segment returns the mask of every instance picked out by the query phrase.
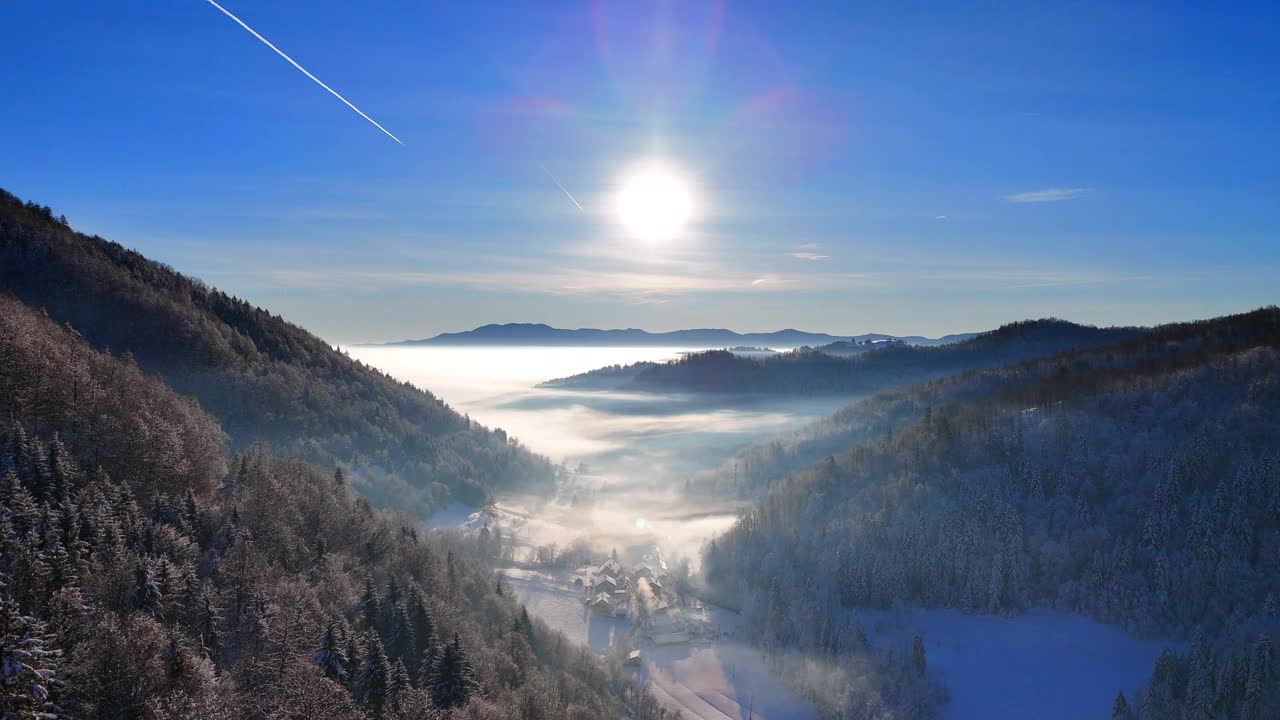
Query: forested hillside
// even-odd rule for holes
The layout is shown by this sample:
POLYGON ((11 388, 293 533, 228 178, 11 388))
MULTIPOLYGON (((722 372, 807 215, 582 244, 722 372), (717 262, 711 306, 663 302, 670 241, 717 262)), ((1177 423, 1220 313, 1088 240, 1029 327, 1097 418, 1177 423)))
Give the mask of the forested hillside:
POLYGON ((95 352, 72 331, 10 298, 0 299, 0 654, 0 716, 7 718, 145 718, 178 720, 360 718, 391 720, 545 718, 658 718, 663 716, 645 692, 632 690, 616 661, 606 664, 529 617, 494 579, 492 547, 454 535, 431 533, 413 521, 396 521, 355 497, 342 474, 256 448, 228 457, 215 419, 127 361, 95 352))
POLYGON ((145 372, 156 373, 182 394, 193 396, 220 421, 237 450, 262 441, 285 453, 300 453, 316 462, 346 467, 361 490, 376 503, 427 512, 452 498, 478 503, 494 488, 551 481, 554 470, 547 461, 526 451, 504 433, 478 426, 431 395, 353 360, 310 333, 278 317, 104 239, 75 232, 49 210, 0 190, 0 287, 76 330, 96 348, 116 355, 128 352, 145 372))
POLYGON ((613 389, 632 391, 728 393, 732 394, 857 395, 953 374, 964 370, 997 367, 1040 356, 1096 346, 1136 336, 1144 331, 1134 328, 1097 328, 1056 320, 1015 322, 960 342, 935 346, 922 346, 891 342, 855 355, 837 355, 806 348, 757 358, 721 350, 693 353, 667 363, 643 363, 622 367, 611 367, 544 383, 549 387, 591 390, 613 389))
POLYGON ((1280 388, 1280 310, 1274 307, 1211 321, 1165 326, 1146 336, 1103 348, 1028 362, 1013 368, 975 372, 870 398, 847 410, 848 422, 865 428, 851 447, 773 484, 768 493, 704 554, 706 577, 720 599, 741 604, 760 643, 827 653, 861 633, 853 608, 904 603, 1007 614, 1043 605, 1191 642, 1188 653, 1166 652, 1157 663, 1144 696, 1117 700, 1117 718, 1265 718, 1280 714, 1280 686, 1273 639, 1280 630, 1280 388))

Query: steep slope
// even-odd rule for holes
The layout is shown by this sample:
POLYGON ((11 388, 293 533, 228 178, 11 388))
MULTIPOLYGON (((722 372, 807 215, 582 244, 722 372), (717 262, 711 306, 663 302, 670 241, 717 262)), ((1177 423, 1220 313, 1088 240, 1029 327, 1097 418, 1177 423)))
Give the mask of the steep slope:
POLYGON ((630 684, 617 660, 603 663, 529 617, 493 579, 493 548, 462 536, 429 532, 413 520, 395 520, 356 498, 339 474, 256 448, 227 461, 215 419, 130 363, 95 351, 73 332, 9 297, 0 298, 0 666, 0 716, 7 718, 146 718, 179 720, 317 718, 424 720, 551 717, 581 720, 625 716, 654 720, 663 716, 650 696, 630 684))
POLYGON ((1142 331, 1135 328, 1098 328, 1078 325, 1058 320, 1016 322, 963 341, 939 346, 917 346, 904 343, 886 343, 857 354, 832 354, 805 348, 793 352, 763 357, 750 357, 723 351, 697 352, 667 363, 640 363, 630 366, 606 368, 544 383, 548 387, 571 389, 748 394, 793 394, 798 395, 863 394, 943 376, 970 369, 996 367, 1054 353, 1100 345, 1139 335, 1142 331))
POLYGON ((237 449, 262 441, 283 452, 298 452, 315 461, 348 467, 362 491, 377 503, 427 512, 452 498, 479 503, 493 488, 550 482, 553 470, 543 458, 531 455, 503 433, 478 426, 431 395, 353 360, 301 328, 104 239, 75 232, 54 217, 50 209, 23 202, 0 189, 0 287, 74 328, 97 349, 130 353, 144 371, 158 373, 179 392, 193 396, 220 421, 237 449))
POLYGON ((1139 630, 1192 639, 1190 655, 1169 652, 1158 662, 1140 711, 1142 718, 1184 717, 1183 708, 1207 709, 1204 717, 1266 717, 1280 704, 1271 640, 1280 630, 1280 456, 1280 309, 1272 307, 1241 315, 1158 328, 1150 334, 1111 346, 1027 362, 1013 368, 970 373, 874 397, 849 408, 847 423, 866 428, 848 448, 789 477, 776 479, 767 493, 704 555, 707 579, 723 599, 743 605, 759 641, 817 650, 833 639, 859 635, 851 608, 906 603, 1006 614, 1046 605, 1139 630))

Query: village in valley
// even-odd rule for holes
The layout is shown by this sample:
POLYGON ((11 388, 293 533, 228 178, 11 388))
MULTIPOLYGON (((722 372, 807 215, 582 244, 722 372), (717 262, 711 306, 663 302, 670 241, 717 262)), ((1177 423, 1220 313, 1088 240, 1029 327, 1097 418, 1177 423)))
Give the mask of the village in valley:
MULTIPOLYGON (((667 586, 674 585, 659 547, 654 544, 628 548, 620 557, 616 551, 600 563, 583 566, 571 576, 570 585, 582 592, 584 603, 595 613, 621 619, 628 617, 644 639, 656 646, 681 644, 696 640, 710 640, 716 635, 716 627, 709 621, 704 602, 667 586)), ((639 649, 631 649, 627 660, 633 664, 640 659, 639 649)))

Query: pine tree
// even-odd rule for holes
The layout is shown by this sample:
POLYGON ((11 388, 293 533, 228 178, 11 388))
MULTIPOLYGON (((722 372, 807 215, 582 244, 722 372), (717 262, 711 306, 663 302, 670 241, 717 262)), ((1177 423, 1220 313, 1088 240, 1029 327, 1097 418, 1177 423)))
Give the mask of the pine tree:
POLYGON ((391 671, 382 643, 375 630, 367 634, 364 657, 360 669, 358 691, 360 700, 368 706, 370 716, 376 720, 383 717, 383 708, 386 703, 391 671))
POLYGON ((161 609, 163 597, 162 593, 155 581, 154 573, 150 566, 144 561, 139 561, 135 568, 135 585, 131 599, 134 609, 150 613, 157 613, 161 609))
POLYGON ((170 684, 177 684, 183 681, 190 670, 187 657, 180 643, 179 636, 175 629, 170 628, 168 635, 168 645, 163 655, 167 678, 170 684))
POLYGON ((923 676, 927 669, 927 661, 925 645, 921 636, 915 635, 913 642, 913 646, 912 663, 917 675, 923 676))
POLYGON ((1188 681, 1182 716, 1183 720, 1213 720, 1213 708, 1215 696, 1213 680, 1214 663, 1208 641, 1203 633, 1198 633, 1193 642, 1190 658, 1188 681))
POLYGON ((221 656, 222 648, 221 632, 220 628, 222 620, 221 611, 215 603, 211 589, 207 585, 201 589, 196 616, 196 631, 204 654, 208 659, 216 664, 221 656))
MULTIPOLYGON (((415 583, 410 585, 407 595, 407 607, 416 645, 421 649, 423 655, 429 652, 436 643, 436 632, 434 618, 420 589, 415 583)), ((423 666, 419 660, 410 664, 410 668, 420 677, 430 671, 430 664, 423 666)))
POLYGON ((35 531, 38 523, 40 514, 39 507, 29 491, 24 487, 15 473, 9 472, 4 476, 5 495, 4 500, 8 510, 9 519, 15 534, 20 538, 35 531))
POLYGON ((432 686, 434 680, 435 664, 443 651, 438 642, 433 640, 428 643, 422 644, 423 649, 418 660, 418 669, 416 675, 419 685, 428 689, 432 686))
POLYGON ((183 506, 182 517, 183 523, 188 534, 194 538, 199 539, 202 525, 200 507, 197 499, 192 489, 188 487, 183 500, 183 506))
POLYGON ((78 587, 78 569, 77 564, 62 544, 61 539, 56 527, 50 526, 47 530, 45 540, 45 547, 43 551, 44 560, 49 569, 46 584, 46 592, 50 597, 59 590, 65 587, 78 587))
POLYGON ((430 691, 432 699, 436 706, 447 709, 464 706, 475 689, 475 681, 469 658, 461 644, 459 636, 455 634, 453 639, 444 649, 435 662, 432 674, 430 691))
POLYGON ((371 576, 366 576, 364 589, 361 600, 361 610, 367 629, 377 631, 382 613, 381 602, 377 588, 371 576))
POLYGON ((328 677, 338 682, 345 682, 348 676, 346 666, 347 660, 345 651, 342 646, 336 621, 331 621, 327 627, 320 648, 314 654, 314 661, 328 677))
POLYGON ((42 719, 60 717, 60 711, 50 695, 56 681, 58 650, 48 647, 50 643, 43 624, 38 619, 21 613, 17 605, 7 593, 5 584, 0 577, 0 692, 0 707, 3 717, 42 719))
POLYGON ((412 688, 409 672, 404 662, 397 660, 394 665, 390 680, 388 693, 392 712, 391 716, 400 717, 407 708, 409 692, 412 688))
POLYGON ((48 480, 45 500, 51 504, 62 505, 67 502, 75 484, 76 472, 75 466, 57 434, 55 434, 48 450, 48 458, 46 463, 48 470, 48 480))
POLYGON ((407 659, 411 661, 417 656, 417 644, 412 621, 404 603, 399 603, 394 606, 391 624, 391 633, 387 645, 387 651, 390 658, 402 660, 407 659))
POLYGON ((1132 720, 1132 714, 1128 703, 1122 691, 1118 693, 1113 705, 1112 714, 1112 720, 1132 720))

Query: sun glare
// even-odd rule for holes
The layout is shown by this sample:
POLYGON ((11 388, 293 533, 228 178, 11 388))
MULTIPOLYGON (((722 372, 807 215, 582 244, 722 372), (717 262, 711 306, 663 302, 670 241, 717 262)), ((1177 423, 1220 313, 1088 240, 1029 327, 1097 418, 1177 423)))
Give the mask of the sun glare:
POLYGON ((691 219, 694 208, 693 197, 688 185, 678 173, 665 166, 652 164, 637 169, 624 178, 616 200, 616 209, 620 220, 630 233, 639 239, 649 241, 665 241, 677 237, 691 219))

